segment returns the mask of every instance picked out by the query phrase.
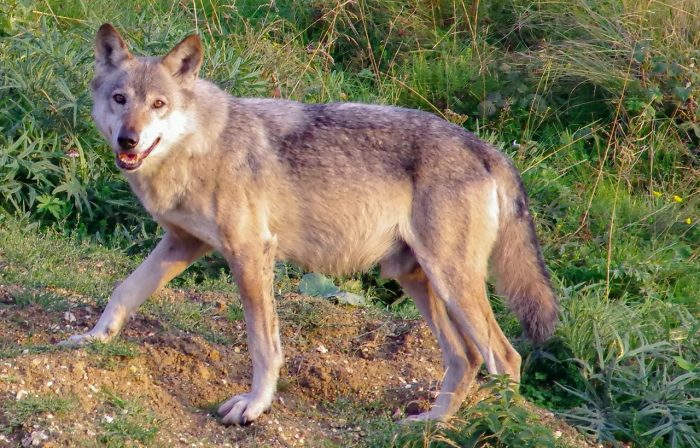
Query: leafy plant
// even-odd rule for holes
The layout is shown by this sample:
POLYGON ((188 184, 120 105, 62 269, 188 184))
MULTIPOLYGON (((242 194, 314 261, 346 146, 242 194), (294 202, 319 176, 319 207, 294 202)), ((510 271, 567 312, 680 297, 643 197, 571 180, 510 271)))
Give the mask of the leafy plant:
POLYGON ((541 424, 535 416, 519 404, 520 398, 507 377, 495 377, 481 387, 486 393, 486 397, 475 405, 459 413, 458 420, 449 424, 414 424, 396 434, 389 442, 385 440, 378 441, 376 446, 386 446, 407 448, 423 446, 436 447, 461 447, 465 448, 478 447, 559 447, 565 445, 553 436, 551 429, 541 424))
POLYGON ((342 303, 358 306, 366 304, 365 297, 341 290, 335 286, 332 280, 318 273, 309 273, 303 276, 299 284, 299 291, 303 294, 316 297, 330 298, 334 298, 342 303))
POLYGON ((580 405, 562 414, 584 431, 603 441, 627 440, 643 446, 697 446, 700 439, 700 420, 697 414, 700 392, 700 359, 697 348, 700 344, 700 323, 692 316, 675 307, 651 308, 644 304, 628 304, 608 302, 587 297, 568 309, 560 332, 570 341, 575 360, 581 365, 582 384, 560 386, 581 401, 580 405), (656 315, 655 319, 641 318, 656 315))

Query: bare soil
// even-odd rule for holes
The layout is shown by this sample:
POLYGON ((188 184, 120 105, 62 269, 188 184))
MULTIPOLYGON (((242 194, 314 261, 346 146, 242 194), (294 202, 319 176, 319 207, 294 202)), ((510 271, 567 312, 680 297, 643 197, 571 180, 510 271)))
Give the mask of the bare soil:
MULTIPOLYGON (((215 406, 232 395, 246 391, 251 379, 251 365, 245 343, 245 323, 226 319, 227 298, 217 294, 194 294, 170 289, 160 294, 160 300, 176 302, 190 300, 209 302, 222 312, 207 321, 207 327, 228 334, 227 343, 213 343, 201 336, 169 328, 162 321, 138 314, 119 337, 134 349, 132 354, 104 353, 89 349, 54 349, 52 344, 91 327, 100 315, 93 301, 61 291, 71 305, 70 311, 53 311, 39 305, 17 306, 17 298, 27 292, 18 287, 0 286, 0 348, 16 347, 17 353, 0 357, 0 446, 47 446, 101 446, 115 440, 126 440, 111 446, 228 446, 232 447, 365 446, 370 436, 366 420, 395 419, 427 409, 438 387, 442 372, 440 351, 423 321, 402 319, 374 309, 339 306, 320 299, 288 294, 278 300, 286 359, 279 384, 279 394, 271 411, 248 427, 225 427, 214 414, 215 406), (18 402, 32 396, 64 398, 72 405, 62 413, 40 412, 30 415, 18 426, 9 423, 18 402), (105 437, 115 419, 159 428, 150 439, 105 437), (139 404, 119 407, 120 400, 139 404)), ((532 407, 554 431, 559 431, 575 446, 590 446, 574 430, 545 411, 532 407)))

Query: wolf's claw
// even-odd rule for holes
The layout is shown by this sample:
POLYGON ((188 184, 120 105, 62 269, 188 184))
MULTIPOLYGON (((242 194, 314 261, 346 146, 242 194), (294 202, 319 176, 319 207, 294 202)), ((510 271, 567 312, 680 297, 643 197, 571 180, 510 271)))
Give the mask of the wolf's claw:
POLYGON ((109 339, 108 336, 100 333, 87 332, 83 334, 78 334, 70 336, 67 340, 61 341, 56 345, 72 348, 84 346, 89 344, 93 342, 105 342, 109 339))
POLYGON ((222 422, 225 424, 249 425, 258 417, 270 407, 272 399, 267 399, 260 397, 256 397, 251 393, 244 393, 246 394, 237 395, 231 398, 219 407, 218 412, 222 417, 222 422))

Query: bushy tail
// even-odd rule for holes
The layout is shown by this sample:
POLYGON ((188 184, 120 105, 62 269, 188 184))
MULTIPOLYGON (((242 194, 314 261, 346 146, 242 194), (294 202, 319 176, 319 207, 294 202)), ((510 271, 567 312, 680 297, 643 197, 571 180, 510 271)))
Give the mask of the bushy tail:
POLYGON ((514 169, 510 169, 506 176, 507 181, 501 184, 499 198, 501 214, 498 237, 491 256, 492 271, 496 281, 495 285, 497 293, 506 297, 509 306, 519 319, 527 337, 537 344, 543 342, 552 336, 558 319, 558 302, 553 292, 547 270, 542 257, 533 222, 528 210, 528 201, 519 176, 514 169))

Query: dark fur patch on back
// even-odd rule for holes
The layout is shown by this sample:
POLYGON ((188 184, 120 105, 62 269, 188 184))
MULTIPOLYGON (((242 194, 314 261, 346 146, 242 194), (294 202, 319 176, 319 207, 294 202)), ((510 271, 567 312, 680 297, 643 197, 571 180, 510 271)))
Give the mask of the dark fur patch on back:
POLYGON ((304 111, 308 113, 311 117, 311 121, 315 127, 324 128, 336 126, 340 124, 327 112, 328 106, 324 104, 308 104, 304 106, 304 111))
POLYGON ((320 179, 329 176, 347 176, 355 181, 376 178, 420 183, 424 173, 433 170, 440 170, 447 180, 460 183, 482 179, 502 164, 501 157, 493 148, 462 128, 451 124, 430 113, 391 107, 364 106, 355 104, 332 103, 328 104, 301 104, 302 116, 296 116, 295 125, 283 128, 270 121, 270 128, 276 127, 283 132, 271 133, 267 137, 276 149, 279 159, 292 175, 320 179))
POLYGON ((515 202, 516 218, 521 219, 525 217, 526 216, 528 212, 528 208, 526 200, 521 196, 515 200, 515 202))
POLYGON ((484 169, 486 173, 491 174, 494 165, 498 163, 498 161, 493 159, 494 157, 492 149, 488 144, 479 139, 473 134, 464 130, 464 129, 454 126, 454 130, 459 133, 464 144, 475 157, 477 157, 481 165, 484 169))

